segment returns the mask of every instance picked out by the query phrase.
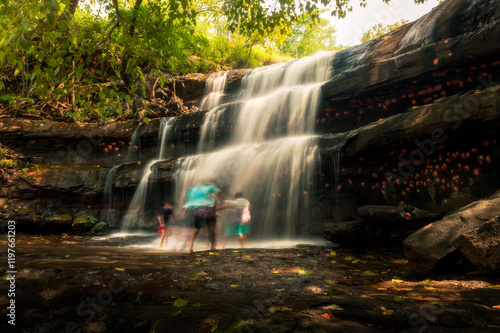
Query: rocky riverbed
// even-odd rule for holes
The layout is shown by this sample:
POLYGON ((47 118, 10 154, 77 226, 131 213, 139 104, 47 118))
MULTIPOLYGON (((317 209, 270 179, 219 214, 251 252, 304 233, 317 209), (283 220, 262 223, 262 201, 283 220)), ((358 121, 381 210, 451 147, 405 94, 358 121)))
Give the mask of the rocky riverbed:
MULTIPOLYGON (((306 244, 284 249, 232 248, 214 251, 197 251, 193 256, 183 251, 162 250, 146 244, 156 244, 158 235, 107 238, 63 235, 55 236, 17 235, 15 251, 15 298, 10 298, 6 292, 0 295, 2 317, 1 332, 265 332, 498 332, 500 328, 500 277, 473 272, 435 273, 422 277, 412 275, 403 253, 399 251, 339 248, 306 244), (10 299, 15 299, 15 326, 8 324, 7 309, 10 299)), ((2 290, 9 290, 7 259, 7 238, 2 238, 2 290)))

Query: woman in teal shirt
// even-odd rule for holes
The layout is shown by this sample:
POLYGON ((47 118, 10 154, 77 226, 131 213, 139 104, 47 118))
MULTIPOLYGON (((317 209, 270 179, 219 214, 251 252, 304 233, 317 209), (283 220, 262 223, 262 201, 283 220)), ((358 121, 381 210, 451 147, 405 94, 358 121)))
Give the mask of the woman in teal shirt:
POLYGON ((183 208, 195 210, 194 217, 194 227, 190 235, 189 253, 193 253, 193 244, 204 222, 206 224, 209 235, 209 243, 211 250, 215 250, 216 239, 215 232, 215 228, 217 217, 217 209, 219 205, 219 200, 216 194, 221 190, 217 187, 210 184, 204 184, 206 185, 201 185, 190 188, 186 193, 183 208))

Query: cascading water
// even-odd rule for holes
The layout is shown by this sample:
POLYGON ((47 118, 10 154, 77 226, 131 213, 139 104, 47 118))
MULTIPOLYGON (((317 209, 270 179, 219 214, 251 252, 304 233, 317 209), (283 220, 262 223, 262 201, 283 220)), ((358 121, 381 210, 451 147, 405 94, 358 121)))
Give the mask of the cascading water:
POLYGON ((200 104, 200 110, 208 110, 219 105, 221 98, 222 98, 226 82, 228 71, 223 72, 219 72, 211 74, 207 80, 206 85, 205 92, 205 96, 202 100, 200 104))
POLYGON ((221 105, 213 108, 204 116, 202 127, 201 126, 200 140, 198 144, 198 153, 201 153, 205 151, 214 150, 215 146, 217 131, 219 124, 220 118, 223 114, 225 110, 225 105, 221 105))
POLYGON ((105 203, 109 205, 108 207, 110 208, 112 207, 113 195, 113 188, 114 180, 116 172, 121 165, 121 164, 111 168, 106 175, 104 187, 103 191, 105 202, 105 203))
MULTIPOLYGON (((117 171, 123 164, 114 166, 110 169, 106 175, 103 191, 105 204, 109 205, 108 206, 108 210, 112 208, 113 196, 113 185, 115 180, 115 176, 117 171)), ((130 161, 138 159, 140 151, 140 140, 139 129, 143 123, 140 123, 136 128, 133 133, 128 150, 127 157, 127 161, 131 162, 130 161)))
POLYGON ((143 123, 141 122, 137 127, 134 132, 132 136, 127 155, 127 161, 129 161, 138 160, 140 156, 139 155, 141 150, 140 135, 140 131, 139 133, 140 128, 143 123))
POLYGON ((261 143, 253 143, 234 145, 212 153, 188 157, 181 160, 177 165, 176 184, 179 192, 205 181, 212 180, 232 194, 242 190, 246 197, 250 199, 254 208, 262 207, 253 211, 253 219, 259 228, 251 232, 261 237, 268 235, 280 235, 284 238, 291 238, 297 234, 301 221, 307 220, 307 216, 300 216, 308 210, 308 197, 314 174, 314 166, 317 155, 317 149, 314 144, 314 137, 306 136, 297 136, 278 139, 261 143))
POLYGON ((328 80, 333 53, 321 53, 314 56, 297 60, 287 63, 264 67, 249 72, 242 80, 242 87, 239 95, 241 106, 236 122, 233 139, 225 148, 209 153, 202 153, 215 135, 220 115, 226 111, 226 107, 214 108, 207 113, 201 133, 199 155, 184 158, 178 161, 175 175, 178 199, 192 186, 211 181, 223 189, 225 194, 231 196, 240 191, 252 202, 252 218, 251 237, 259 238, 288 239, 307 236, 309 218, 309 196, 318 157, 317 148, 313 132, 321 85, 328 80))
POLYGON ((141 226, 147 223, 148 216, 144 210, 147 199, 149 180, 149 178, 153 171, 153 166, 160 161, 164 159, 167 142, 172 136, 172 125, 176 118, 171 118, 162 118, 160 124, 158 142, 159 142, 158 151, 158 159, 151 160, 144 168, 141 180, 137 188, 126 212, 122 220, 122 229, 128 230, 129 229, 136 226, 141 226))
POLYGON ((172 129, 172 125, 175 120, 176 119, 172 117, 170 118, 162 118, 160 123, 159 134, 158 142, 160 143, 158 154, 158 159, 161 160, 165 159, 166 155, 166 147, 168 142, 172 140, 172 137, 173 133, 171 129, 172 129))

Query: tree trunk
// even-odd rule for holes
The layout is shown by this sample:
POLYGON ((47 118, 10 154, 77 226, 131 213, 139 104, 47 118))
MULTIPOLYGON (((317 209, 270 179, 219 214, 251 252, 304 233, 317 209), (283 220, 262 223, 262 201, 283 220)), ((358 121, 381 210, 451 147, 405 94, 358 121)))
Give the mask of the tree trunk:
MULTIPOLYGON (((127 88, 129 90, 132 84, 132 79, 129 74, 127 69, 127 65, 129 57, 128 51, 125 49, 122 55, 120 70, 120 74, 127 88)), ((132 38, 134 37, 137 17, 137 13, 141 5, 143 0, 136 0, 135 4, 133 8, 132 17, 130 24, 129 31, 128 35, 132 38)))

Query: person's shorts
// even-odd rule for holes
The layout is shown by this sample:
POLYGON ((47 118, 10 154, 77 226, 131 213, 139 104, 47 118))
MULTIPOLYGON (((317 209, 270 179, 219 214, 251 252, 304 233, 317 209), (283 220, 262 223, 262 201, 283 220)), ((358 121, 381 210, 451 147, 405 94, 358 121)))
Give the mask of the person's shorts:
POLYGON ((194 216, 194 227, 198 229, 200 229, 203 225, 203 223, 208 223, 217 221, 216 220, 216 208, 214 207, 202 206, 196 209, 194 216))
POLYGON ((226 236, 230 236, 245 235, 249 233, 250 225, 251 224, 244 224, 246 225, 238 224, 230 224, 224 226, 224 235, 226 236))
POLYGON ((163 232, 161 231, 166 230, 166 227, 160 226, 158 228, 158 232, 163 232))

